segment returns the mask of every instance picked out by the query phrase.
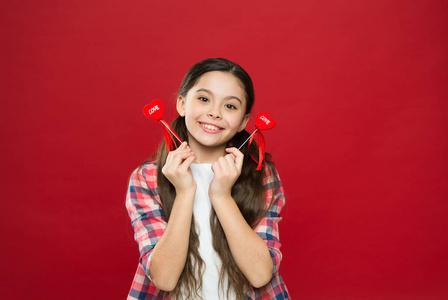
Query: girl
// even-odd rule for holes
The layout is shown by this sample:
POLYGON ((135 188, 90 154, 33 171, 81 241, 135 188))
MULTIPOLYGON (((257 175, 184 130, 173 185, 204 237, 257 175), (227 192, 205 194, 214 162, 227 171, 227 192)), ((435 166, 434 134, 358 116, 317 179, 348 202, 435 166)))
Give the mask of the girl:
POLYGON ((258 158, 258 149, 255 143, 242 148, 241 152, 237 149, 250 135, 245 129, 254 101, 254 93, 251 77, 238 65, 225 59, 218 58, 204 60, 194 65, 187 73, 181 84, 177 100, 177 110, 179 114, 171 126, 184 142, 174 151, 167 153, 164 142, 160 147, 158 153, 133 172, 130 178, 126 206, 135 231, 135 238, 140 248, 140 261, 127 299, 289 299, 288 291, 278 270, 281 259, 280 244, 278 236, 278 223, 281 219, 280 212, 285 203, 282 186, 274 166, 267 154, 265 169, 256 171, 256 164, 249 154, 258 158))

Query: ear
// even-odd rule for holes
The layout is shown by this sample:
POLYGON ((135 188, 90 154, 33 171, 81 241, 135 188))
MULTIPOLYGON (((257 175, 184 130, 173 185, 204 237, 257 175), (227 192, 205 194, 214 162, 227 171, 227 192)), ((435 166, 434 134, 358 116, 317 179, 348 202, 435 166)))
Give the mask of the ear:
POLYGON ((246 126, 250 118, 250 114, 246 114, 244 117, 238 130, 238 132, 241 132, 246 126))
POLYGON ((176 107, 178 112, 180 116, 184 117, 185 115, 185 98, 181 96, 180 95, 177 99, 176 107))

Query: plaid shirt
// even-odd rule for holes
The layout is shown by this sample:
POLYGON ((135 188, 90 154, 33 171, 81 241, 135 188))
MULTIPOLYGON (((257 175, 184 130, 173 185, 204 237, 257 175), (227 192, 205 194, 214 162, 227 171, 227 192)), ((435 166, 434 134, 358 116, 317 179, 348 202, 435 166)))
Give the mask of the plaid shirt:
MULTIPOLYGON (((167 225, 157 187, 157 162, 149 162, 134 171, 131 175, 126 200, 126 205, 135 233, 135 239, 139 245, 140 259, 129 294, 127 299, 149 299, 153 300, 160 299, 170 299, 166 292, 158 289, 150 280, 149 271, 152 250, 162 235, 167 225)), ((262 300, 273 299, 290 299, 287 289, 279 272, 279 268, 282 257, 279 240, 278 223, 281 219, 280 212, 285 203, 283 188, 277 173, 275 169, 264 168, 264 185, 266 189, 266 206, 270 206, 273 193, 275 193, 270 209, 254 230, 267 243, 274 265, 273 276, 269 284, 261 288, 252 287, 247 291, 248 299, 262 300), (275 182, 279 183, 278 188, 274 190, 275 182)))

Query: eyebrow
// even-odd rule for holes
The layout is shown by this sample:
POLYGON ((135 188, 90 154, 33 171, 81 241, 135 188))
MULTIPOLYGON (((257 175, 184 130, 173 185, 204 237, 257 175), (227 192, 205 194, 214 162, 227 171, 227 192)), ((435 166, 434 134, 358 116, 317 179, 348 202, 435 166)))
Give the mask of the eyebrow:
MULTIPOLYGON (((196 93, 201 92, 205 92, 209 94, 214 95, 212 91, 204 88, 198 88, 200 89, 196 90, 196 93)), ((238 101, 242 104, 242 100, 239 97, 235 96, 228 96, 223 99, 234 99, 238 101)))

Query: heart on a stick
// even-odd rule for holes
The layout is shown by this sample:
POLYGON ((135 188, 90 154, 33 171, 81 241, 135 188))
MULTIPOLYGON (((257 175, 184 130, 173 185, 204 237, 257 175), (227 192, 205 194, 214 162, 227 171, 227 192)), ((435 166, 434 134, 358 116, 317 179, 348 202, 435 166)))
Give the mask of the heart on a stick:
POLYGON ((144 106, 143 111, 144 115, 149 118, 152 119, 157 122, 161 120, 163 116, 163 105, 161 101, 157 99, 156 99, 151 102, 151 103, 144 106))
POLYGON ((161 101, 155 98, 151 103, 144 106, 143 111, 144 115, 149 118, 157 122, 160 121, 164 126, 164 132, 165 140, 167 148, 167 152, 169 152, 176 149, 177 145, 176 144, 176 138, 179 143, 182 143, 182 141, 178 135, 174 131, 169 124, 162 119, 163 115, 163 105, 161 101))
POLYGON ((270 117, 267 113, 263 112, 257 116, 255 127, 260 130, 266 130, 270 129, 274 127, 276 123, 275 120, 270 117))
POLYGON ((258 159, 249 152, 250 155, 257 164, 257 171, 261 170, 264 165, 265 167, 265 140, 261 130, 265 130, 272 129, 276 124, 275 120, 270 117, 267 113, 261 112, 257 117, 255 126, 256 128, 252 133, 243 143, 238 149, 239 151, 248 141, 249 148, 256 134, 258 138, 258 144, 259 152, 258 159))

